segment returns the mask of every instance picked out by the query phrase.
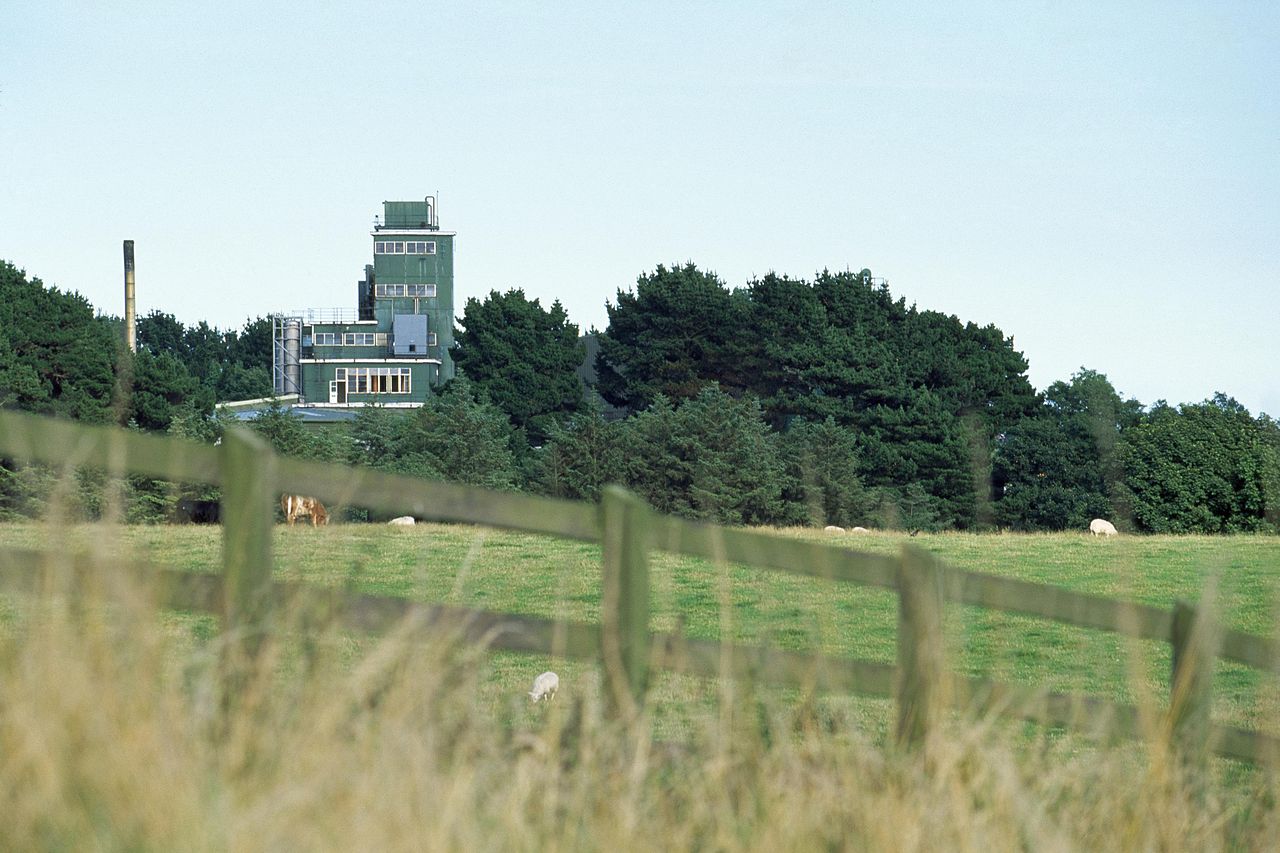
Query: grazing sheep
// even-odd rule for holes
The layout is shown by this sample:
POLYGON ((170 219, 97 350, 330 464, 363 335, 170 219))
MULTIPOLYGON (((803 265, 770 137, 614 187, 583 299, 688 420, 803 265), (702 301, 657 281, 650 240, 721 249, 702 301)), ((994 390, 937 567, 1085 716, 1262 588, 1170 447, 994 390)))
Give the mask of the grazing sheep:
POLYGON ((851 531, 853 533, 863 534, 871 532, 870 530, 864 527, 859 526, 855 526, 851 531))
POLYGON ((1117 535, 1117 530, 1112 523, 1104 519, 1096 518, 1090 522, 1089 529, 1092 535, 1096 536, 1100 535, 1107 536, 1112 536, 1117 535))
POLYGON ((416 520, 411 516, 402 516, 393 519, 388 522, 389 525, 400 526, 412 526, 416 524, 416 520))
POLYGON ((829 525, 824 528, 824 532, 829 533, 841 533, 845 532, 844 528, 839 526, 829 525))
POLYGON ((558 689, 559 681, 556 673, 548 671, 537 676, 534 681, 533 688, 529 693, 530 698, 534 702, 553 698, 558 689))

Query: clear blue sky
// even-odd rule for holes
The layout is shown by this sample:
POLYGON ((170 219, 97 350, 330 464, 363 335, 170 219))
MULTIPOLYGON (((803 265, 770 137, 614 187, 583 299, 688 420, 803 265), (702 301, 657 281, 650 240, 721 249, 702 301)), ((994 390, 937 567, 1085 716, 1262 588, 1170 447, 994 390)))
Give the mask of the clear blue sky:
POLYGON ((645 3, 620 11, 597 4, 509 4, 41 3, 0 6, 0 254, 51 284, 80 291, 103 312, 122 313, 121 240, 136 240, 140 314, 156 309, 225 327, 280 309, 354 305, 355 282, 371 259, 368 229, 383 200, 439 195, 441 227, 458 232, 457 301, 517 286, 546 305, 558 298, 582 329, 606 324, 605 303, 657 264, 692 260, 736 286, 771 270, 805 278, 822 268, 870 268, 910 303, 1000 327, 1027 356, 1038 389, 1087 365, 1142 402, 1197 402, 1222 389, 1256 412, 1280 415, 1280 14, 1279 3, 645 3))

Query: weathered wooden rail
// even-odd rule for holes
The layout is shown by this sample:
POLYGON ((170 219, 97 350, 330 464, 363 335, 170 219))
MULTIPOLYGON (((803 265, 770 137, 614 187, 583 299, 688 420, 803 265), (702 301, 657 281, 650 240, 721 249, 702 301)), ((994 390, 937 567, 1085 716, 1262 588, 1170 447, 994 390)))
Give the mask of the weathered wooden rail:
POLYGON ((220 613, 250 658, 278 600, 308 595, 344 626, 377 634, 409 619, 494 647, 602 661, 610 705, 618 715, 632 718, 643 704, 650 670, 656 668, 710 677, 751 677, 773 684, 894 698, 898 741, 920 743, 945 710, 955 708, 1078 728, 1105 724, 1114 735, 1141 736, 1138 708, 1097 698, 956 676, 946 671, 942 619, 947 601, 1011 612, 1173 645, 1170 699, 1162 730, 1186 759, 1201 762, 1209 752, 1245 761, 1274 763, 1280 755, 1280 738, 1210 722, 1212 668, 1217 657, 1280 673, 1280 643, 1215 625, 1209 613, 1181 601, 1169 610, 947 567, 922 550, 908 548, 897 558, 657 515, 634 496, 618 488, 609 488, 599 506, 430 482, 377 471, 277 457, 251 431, 229 429, 220 447, 0 411, 0 456, 70 469, 86 467, 222 487, 223 548, 222 578, 92 557, 13 548, 0 548, 0 589, 37 589, 52 565, 75 576, 108 569, 152 580, 164 606, 220 613), (329 591, 272 580, 271 538, 276 496, 282 492, 310 494, 329 502, 438 520, 472 523, 601 543, 603 554, 601 610, 599 625, 411 602, 398 598, 329 591), (897 665, 696 639, 650 631, 648 555, 652 549, 897 591, 899 602, 897 665))

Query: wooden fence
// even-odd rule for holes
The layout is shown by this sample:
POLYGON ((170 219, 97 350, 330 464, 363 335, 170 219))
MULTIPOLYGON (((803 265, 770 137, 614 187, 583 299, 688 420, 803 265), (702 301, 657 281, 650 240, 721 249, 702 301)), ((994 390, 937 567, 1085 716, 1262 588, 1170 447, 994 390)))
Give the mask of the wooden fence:
MULTIPOLYGON (((1202 761, 1209 752, 1245 761, 1274 763, 1280 755, 1280 738, 1210 722, 1211 679, 1215 658, 1236 661, 1273 674, 1280 672, 1280 643, 1215 625, 1210 614, 1182 601, 1169 610, 948 567, 924 551, 907 546, 898 558, 780 537, 764 531, 722 527, 658 515, 624 489, 609 487, 600 506, 438 483, 366 469, 277 457, 255 434, 243 429, 227 430, 220 447, 0 411, 0 456, 70 469, 84 467, 222 487, 223 570, 221 579, 132 561, 110 567, 156 581, 170 607, 222 613, 225 626, 245 638, 245 653, 270 625, 272 606, 284 596, 303 594, 323 601, 341 625, 381 633, 412 613, 422 624, 455 628, 464 639, 502 648, 601 661, 611 709, 632 718, 643 704, 649 672, 655 668, 711 677, 751 677, 773 684, 894 698, 898 741, 916 745, 950 707, 1077 728, 1103 728, 1121 736, 1143 735, 1138 709, 1133 705, 949 674, 945 668, 942 623, 947 602, 1011 612, 1173 645, 1170 700, 1162 721, 1164 733, 1187 760, 1202 761), (463 608, 422 605, 398 598, 319 590, 272 580, 274 507, 279 493, 309 494, 331 503, 443 521, 466 522, 600 543, 604 554, 599 625, 463 608), (648 555, 653 549, 898 591, 899 609, 896 665, 650 632, 648 555)), ((0 588, 38 587, 50 553, 9 547, 0 551, 0 588)), ((89 555, 57 556, 75 574, 111 563, 89 555)))

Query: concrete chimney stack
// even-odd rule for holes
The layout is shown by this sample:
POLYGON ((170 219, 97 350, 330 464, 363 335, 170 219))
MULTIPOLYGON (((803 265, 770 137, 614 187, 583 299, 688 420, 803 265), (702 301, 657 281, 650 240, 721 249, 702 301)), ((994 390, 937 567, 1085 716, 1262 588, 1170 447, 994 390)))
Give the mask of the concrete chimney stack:
POLYGON ((125 240, 123 244, 125 287, 125 327, 126 343, 131 353, 136 351, 137 347, 136 334, 136 305, 135 280, 134 240, 125 240))

